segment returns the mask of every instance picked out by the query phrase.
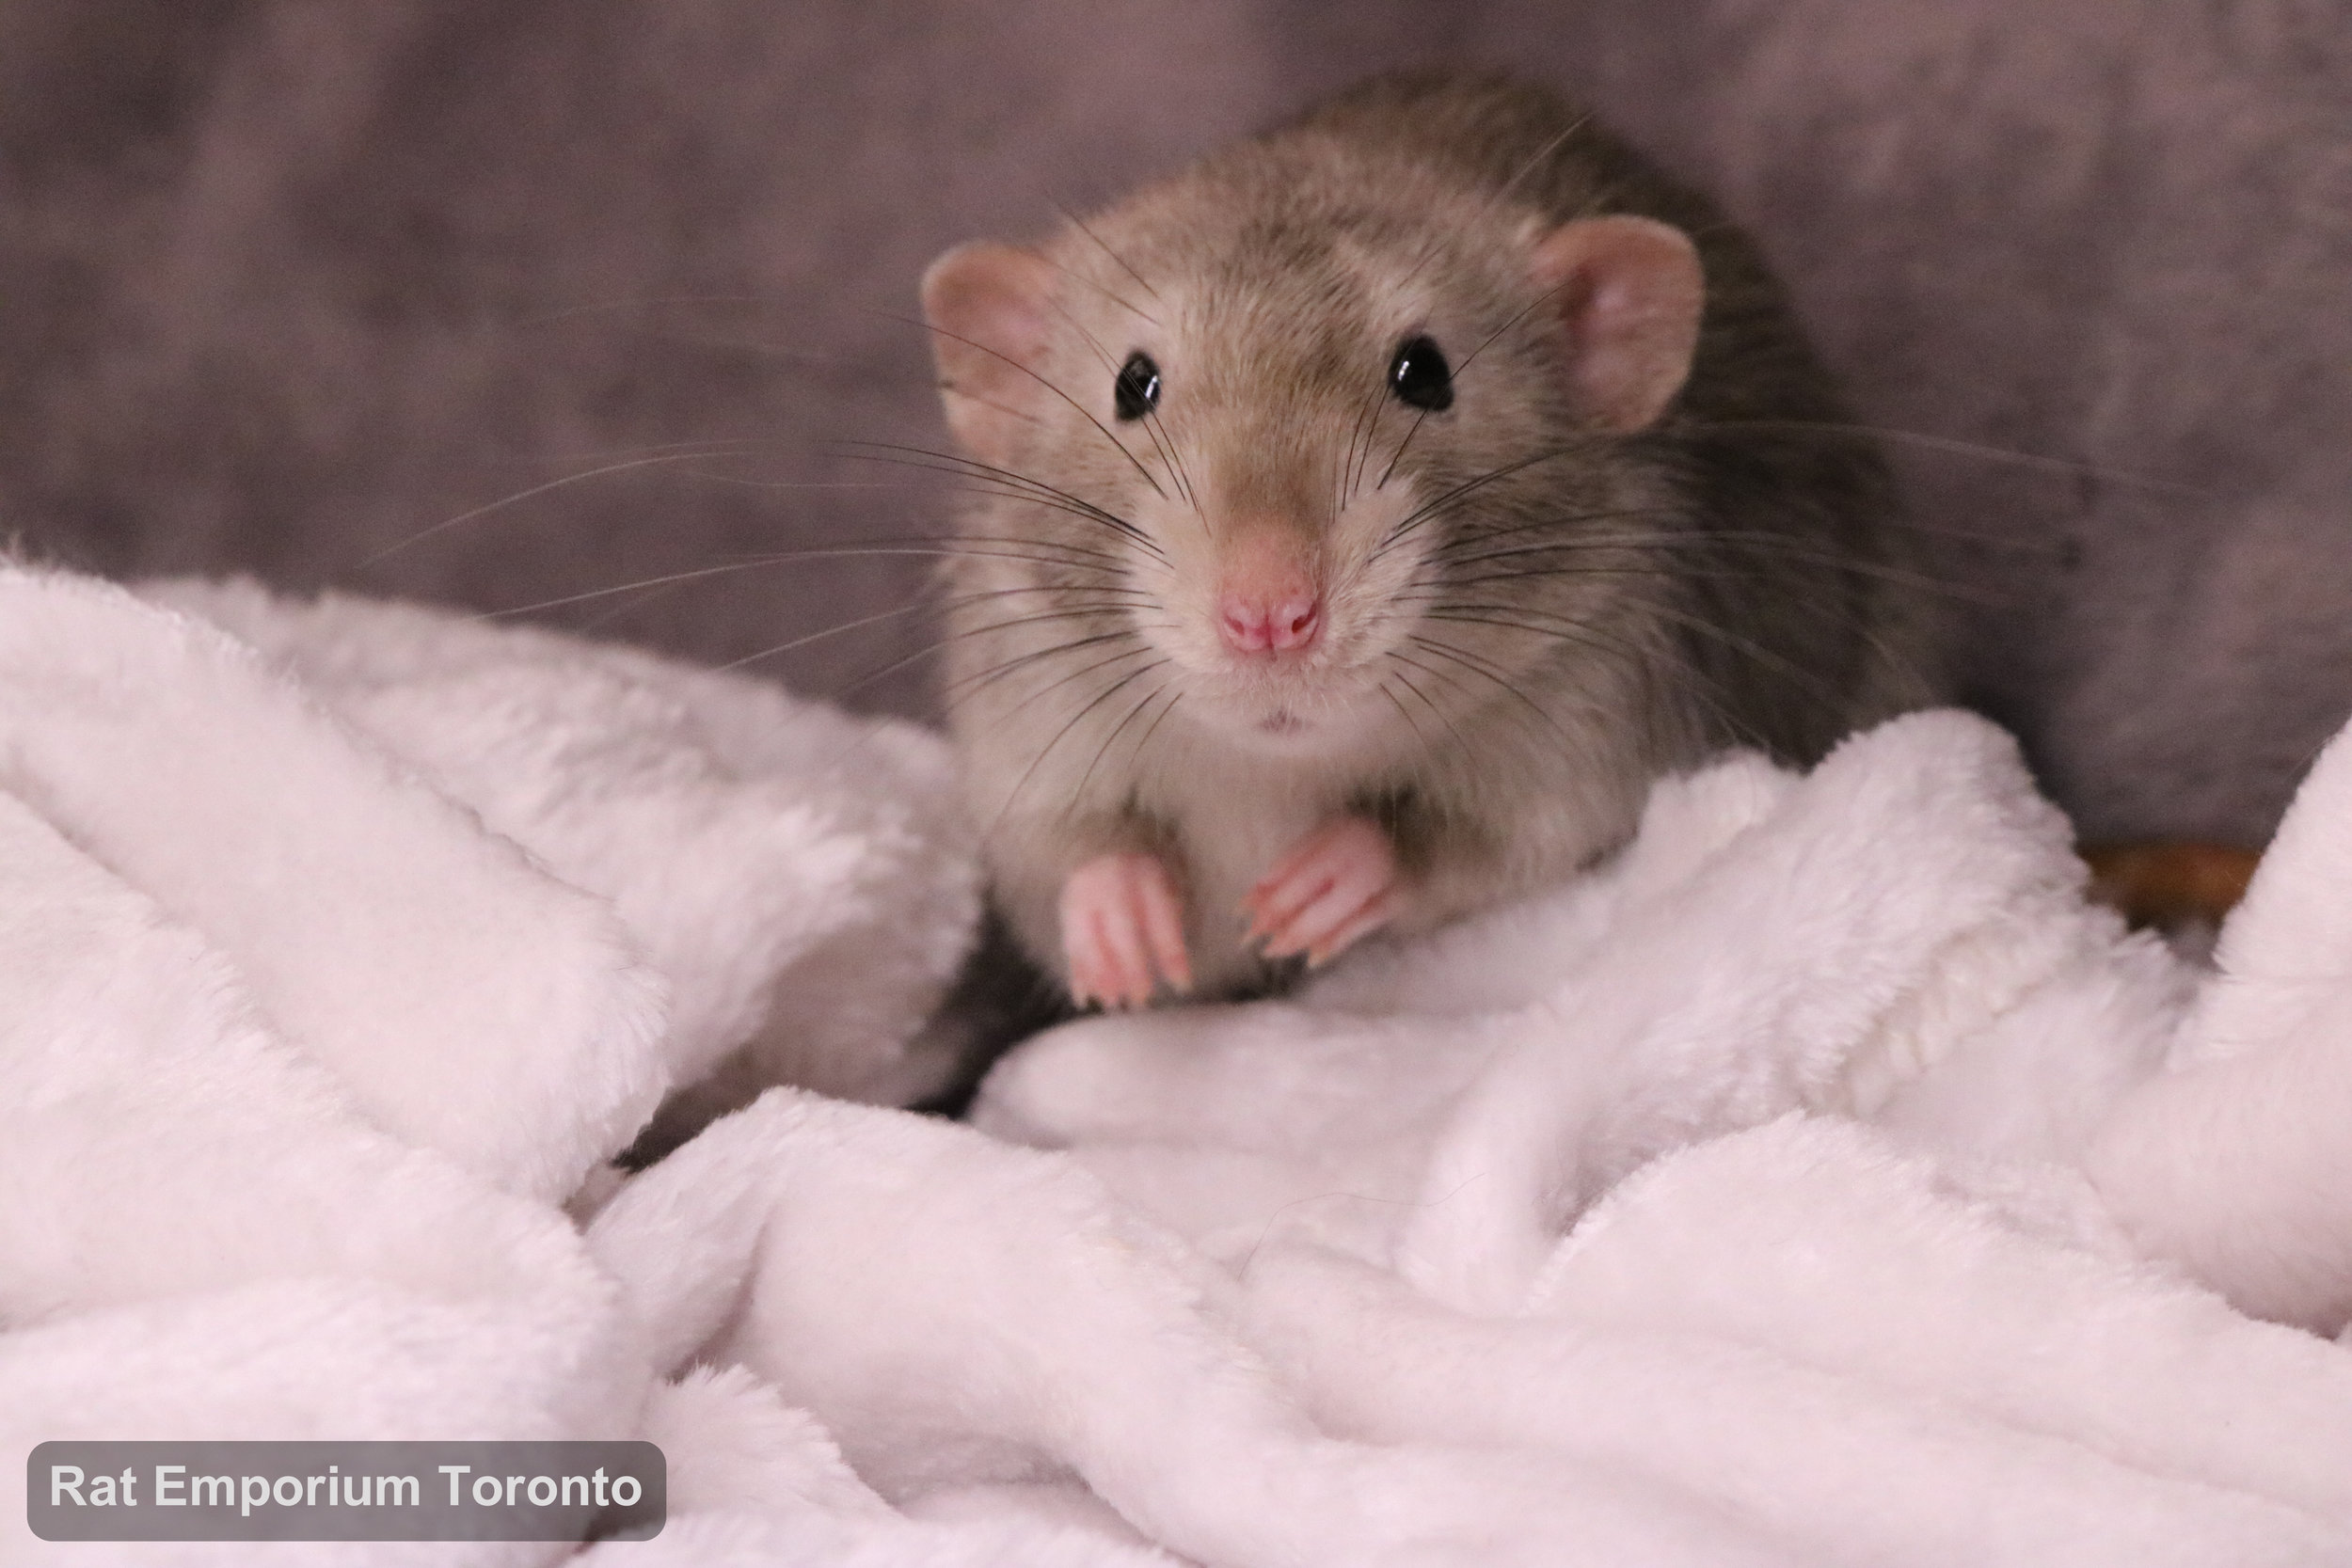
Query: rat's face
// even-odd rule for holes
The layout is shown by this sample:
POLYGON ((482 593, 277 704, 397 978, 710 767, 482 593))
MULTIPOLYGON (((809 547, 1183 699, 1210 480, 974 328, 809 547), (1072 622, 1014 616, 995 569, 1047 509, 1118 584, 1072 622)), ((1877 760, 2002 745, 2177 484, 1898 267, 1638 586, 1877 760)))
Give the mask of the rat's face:
MULTIPOLYGON (((1696 263, 1682 235, 1642 219, 1606 218, 1558 226, 1409 166, 1375 167, 1297 148, 1216 164, 1142 195, 1034 253, 984 245, 950 253, 925 281, 955 433, 969 454, 993 468, 985 532, 1027 546, 1029 590, 1065 607, 1068 685, 1157 734, 1165 720, 1251 751, 1369 762, 1439 744, 1467 711, 1520 700, 1519 676, 1560 641, 1534 626, 1514 548, 1639 504, 1600 455, 1607 442, 1655 419, 1686 373, 1699 312, 1696 263)), ((1537 597, 1570 628, 1583 616, 1573 585, 1549 584, 1537 597)), ((993 588, 1009 609, 1022 605, 1019 586, 993 588)))

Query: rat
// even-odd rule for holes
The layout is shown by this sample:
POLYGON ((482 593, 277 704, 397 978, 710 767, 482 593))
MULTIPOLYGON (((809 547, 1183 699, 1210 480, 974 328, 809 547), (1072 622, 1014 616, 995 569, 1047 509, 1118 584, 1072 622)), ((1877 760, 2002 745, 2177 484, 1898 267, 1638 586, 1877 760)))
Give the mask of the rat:
POLYGON ((1414 73, 1374 79, 1027 246, 975 241, 939 257, 920 286, 965 502, 947 579, 945 696, 1000 909, 1020 942, 1083 1006, 1135 1006, 1163 996, 1263 994, 1381 928, 1406 934, 1561 880, 1629 838, 1652 780, 1735 746, 1804 764, 1854 727, 1938 697, 1931 624, 1905 566, 1889 472, 1808 344, 1755 245, 1707 202, 1549 92, 1506 80, 1414 73))

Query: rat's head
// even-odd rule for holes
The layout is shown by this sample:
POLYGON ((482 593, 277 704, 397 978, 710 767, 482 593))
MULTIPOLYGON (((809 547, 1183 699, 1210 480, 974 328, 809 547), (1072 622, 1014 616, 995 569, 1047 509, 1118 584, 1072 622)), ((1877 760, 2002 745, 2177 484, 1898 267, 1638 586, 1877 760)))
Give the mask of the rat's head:
POLYGON ((1235 149, 1030 249, 981 242, 947 252, 923 279, 950 429, 968 457, 990 469, 973 533, 1028 548, 1029 593, 1062 595, 1072 646, 1113 660, 1121 635, 1191 723, 1263 750, 1370 754, 1419 744, 1460 708, 1514 700, 1514 678, 1561 645, 1522 613, 1529 594, 1571 625, 1586 617, 1575 595, 1624 594, 1602 571, 1531 588, 1516 562, 1565 529, 1629 515, 1653 498, 1610 451, 1658 420, 1690 373, 1704 293, 1696 253, 1681 231, 1641 217, 1596 216, 1563 223, 1436 167, 1319 135, 1295 134, 1235 149))

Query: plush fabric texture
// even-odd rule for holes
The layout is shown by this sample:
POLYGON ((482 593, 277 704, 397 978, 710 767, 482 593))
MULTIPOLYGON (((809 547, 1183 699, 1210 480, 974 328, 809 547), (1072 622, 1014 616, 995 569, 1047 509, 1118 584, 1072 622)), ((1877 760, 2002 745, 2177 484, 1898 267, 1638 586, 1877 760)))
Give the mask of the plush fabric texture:
POLYGON ((947 1037, 920 1034, 972 938, 979 877, 948 750, 939 738, 903 722, 860 720, 743 675, 692 669, 631 649, 418 607, 329 594, 307 603, 278 599, 252 582, 177 579, 141 584, 141 595, 230 629, 280 672, 566 882, 606 899, 670 988, 664 1047, 673 1084, 707 1111, 732 1108, 771 1083, 789 1082, 845 1098, 896 1104, 922 1100, 955 1069, 947 1037))
POLYGON ((1578 94, 1757 231, 1868 423, 1915 434, 1895 449, 1936 574, 1954 586, 1968 697, 2020 732, 2038 773, 2088 835, 2264 839, 2352 690, 2352 13, 2341 0, 1597 0, 1321 5, 1231 0, 1152 8, 1024 0, 976 9, 937 0, 675 0, 656 8, 601 0, 0 0, 0 521, 31 547, 121 575, 203 571, 509 610, 645 580, 646 590, 539 611, 720 662, 853 626, 773 657, 799 689, 921 712, 920 556, 867 553, 714 570, 777 548, 897 538, 936 528, 948 502, 920 471, 850 458, 839 440, 942 444, 914 288, 927 260, 967 237, 1021 238, 1374 69, 1436 61, 1505 67, 1578 94))
MULTIPOLYGON (((663 1094, 746 1037, 777 1076, 902 1085, 905 1025, 935 1002, 976 920, 969 844, 945 829, 939 742, 644 656, 407 608, 176 580, 141 590, 15 568, 0 574, 0 1101, 23 1111, 0 1147, 0 1456, 62 1437, 651 1437, 669 1456, 673 1515, 660 1538, 580 1553, 597 1562, 948 1568, 1494 1564, 2307 1564, 2352 1559, 2352 1217, 2339 1130, 2352 1100, 2343 922, 2325 915, 2352 839, 2352 734, 2321 757, 2206 971, 2088 904, 2067 827, 2000 730, 1961 712, 1918 713, 1851 739, 1804 777, 1743 755, 1660 784, 1628 849, 1558 891, 1410 943, 1375 940, 1289 1001, 1079 1020, 1025 1043, 986 1081, 971 1126, 778 1086, 626 1181, 604 1166, 663 1094), (835 1020, 808 1037, 776 1033, 771 1017, 835 1020)), ((304 1561, 543 1564, 563 1543, 322 1546, 304 1561)), ((17 1462, 0 1463, 0 1562, 83 1560, 28 1539, 17 1462)), ((133 1561, 242 1562, 235 1543, 114 1554, 133 1561)))

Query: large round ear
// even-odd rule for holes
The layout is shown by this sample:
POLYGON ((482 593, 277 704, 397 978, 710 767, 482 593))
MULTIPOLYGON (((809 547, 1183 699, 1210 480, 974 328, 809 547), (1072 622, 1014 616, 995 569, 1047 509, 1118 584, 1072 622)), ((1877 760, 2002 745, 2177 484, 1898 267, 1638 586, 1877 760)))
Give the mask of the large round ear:
POLYGON ((1581 408, 1610 429, 1631 433, 1656 420, 1688 378, 1696 347, 1705 298, 1704 277, 1694 246, 1685 233, 1665 224, 1635 216, 1616 215, 1571 221, 1542 236, 1535 248, 1534 277, 1565 336, 1568 352, 1567 373, 1581 408))
POLYGON ((1023 425, 1036 421, 1050 392, 1039 376, 1048 341, 1048 304, 1056 268, 1035 252, 995 243, 975 241, 946 252, 925 271, 920 298, 931 337, 947 423, 956 440, 972 457, 1001 466, 1011 456, 1023 425))

